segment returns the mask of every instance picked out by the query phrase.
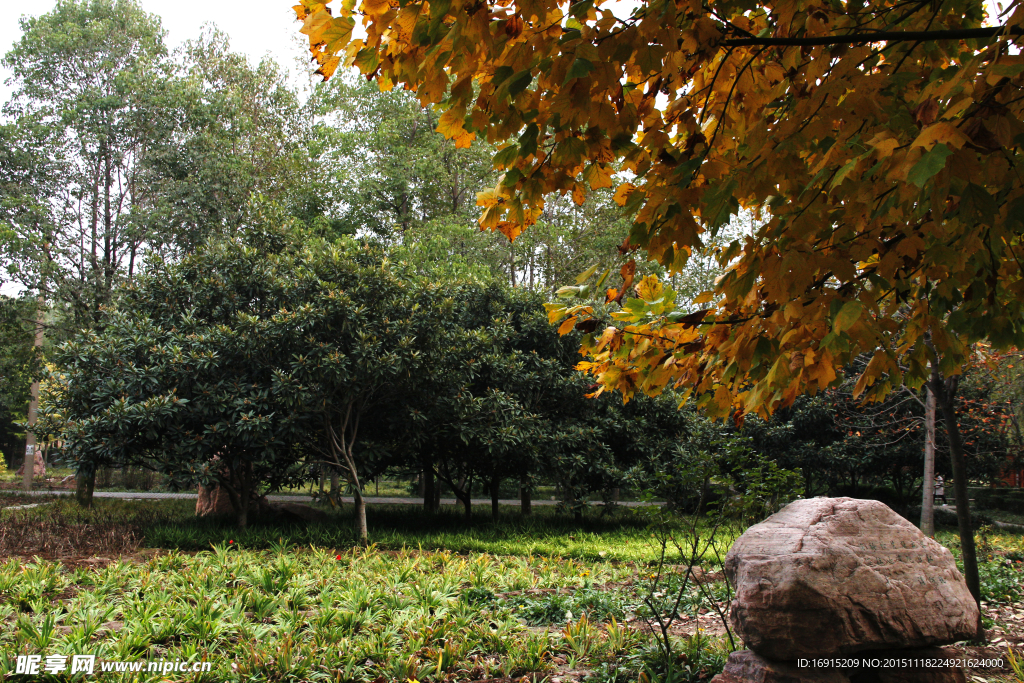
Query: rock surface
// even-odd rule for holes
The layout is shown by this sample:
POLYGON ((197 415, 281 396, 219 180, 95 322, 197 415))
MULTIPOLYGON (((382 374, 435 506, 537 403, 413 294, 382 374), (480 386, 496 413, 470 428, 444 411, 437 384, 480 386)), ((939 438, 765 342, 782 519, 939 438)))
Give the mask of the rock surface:
POLYGON ((731 653, 722 673, 712 679, 712 683, 849 683, 849 678, 837 670, 801 668, 792 663, 772 662, 749 650, 741 650, 731 653))
MULTIPOLYGON (((46 477, 46 466, 44 461, 42 452, 40 450, 36 450, 34 454, 33 465, 33 477, 46 477)), ((23 463, 16 472, 16 476, 21 477, 24 473, 24 458, 23 463)))
MULTIPOLYGON (((851 683, 966 683, 966 676, 960 667, 914 666, 903 665, 849 672, 851 683)), ((897 659, 906 664, 906 660, 926 660, 933 664, 940 663, 940 660, 959 660, 963 656, 950 648, 933 647, 924 649, 876 651, 863 653, 858 656, 863 659, 874 660, 895 664, 897 659)))
POLYGON ((223 486, 216 486, 208 487, 201 485, 198 490, 198 496, 196 506, 196 516, 201 517, 209 515, 234 515, 234 510, 227 491, 223 486))
POLYGON ((950 552, 879 501, 844 498, 820 498, 795 501, 763 522, 750 528, 734 543, 726 558, 725 571, 737 594, 729 616, 734 628, 751 650, 773 661, 791 661, 805 657, 823 657, 881 649, 914 648, 945 644, 974 637, 979 613, 950 552))

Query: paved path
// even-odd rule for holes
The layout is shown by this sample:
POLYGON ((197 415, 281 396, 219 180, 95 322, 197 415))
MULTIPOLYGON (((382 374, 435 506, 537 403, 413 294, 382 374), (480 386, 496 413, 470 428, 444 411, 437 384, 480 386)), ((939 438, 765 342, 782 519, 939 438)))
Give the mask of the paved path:
MULTIPOLYGON (((96 491, 93 495, 97 498, 111 498, 131 500, 146 499, 197 499, 197 493, 136 492, 118 492, 96 491)), ((394 505, 422 505, 423 501, 419 498, 364 496, 366 504, 377 505, 381 504, 394 505)), ((307 495, 289 495, 269 494, 266 498, 271 501, 309 503, 312 499, 307 495)), ((31 491, 31 495, 74 495, 73 491, 62 490, 46 491, 31 491)), ((626 507, 638 507, 660 504, 634 501, 625 501, 617 504, 626 507)), ((532 500, 532 506, 556 506, 558 501, 548 500, 532 500)), ((501 499, 498 504, 506 506, 520 506, 520 499, 501 499)), ((485 499, 472 499, 472 506, 490 506, 491 498, 485 499)), ((440 505, 453 505, 462 504, 458 500, 451 498, 441 498, 440 505)), ((354 498, 347 496, 341 498, 344 503, 352 503, 354 498)), ((590 501, 590 505, 605 505, 600 501, 590 501)))

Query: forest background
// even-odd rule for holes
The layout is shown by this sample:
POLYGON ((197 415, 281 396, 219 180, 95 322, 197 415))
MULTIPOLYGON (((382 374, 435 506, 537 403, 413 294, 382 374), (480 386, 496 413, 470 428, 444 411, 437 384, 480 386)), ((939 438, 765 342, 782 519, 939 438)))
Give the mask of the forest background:
MULTIPOLYGON (((5 57, 14 93, 4 106, 0 168, 4 279, 27 295, 3 298, 0 406, 6 464, 18 466, 31 387, 64 342, 92 334, 119 334, 109 315, 132 309, 123 296, 171 272, 220 258, 245 258, 239 245, 278 255, 287 248, 253 242, 254 236, 276 235, 286 243, 372 249, 377 263, 402 262, 404 276, 420 282, 468 282, 500 290, 503 312, 524 306, 543 318, 541 305, 582 274, 622 270, 633 258, 621 248, 633 222, 607 189, 586 190, 586 201, 565 193, 550 196, 535 226, 512 243, 501 233, 479 231, 476 195, 497 182, 493 147, 477 139, 466 148, 436 132, 441 114, 402 91, 380 92, 378 85, 350 72, 308 88, 294 88, 281 67, 269 58, 255 65, 232 49, 226 36, 211 27, 173 52, 167 49, 159 20, 131 2, 59 3, 52 13, 22 22, 22 38, 5 57), (42 310, 43 345, 35 350, 33 330, 42 310)), ((630 468, 659 473, 678 452, 667 444, 699 433, 719 453, 743 452, 799 473, 803 492, 875 496, 901 506, 921 497, 924 397, 907 389, 872 407, 854 401, 850 387, 843 386, 799 401, 768 420, 748 419, 742 429, 710 423, 689 410, 650 429, 664 441, 656 459, 645 463, 615 446, 615 425, 636 421, 610 396, 586 405, 588 433, 608 458, 575 458, 581 467, 610 463, 570 497, 570 502, 625 485, 630 468)), ((987 355, 982 348, 967 372, 958 398, 971 474, 979 484, 996 480, 1020 448, 1020 363, 1017 354, 987 355)), ((757 227, 753 215, 741 214, 673 275, 654 261, 638 261, 632 279, 655 273, 686 301, 709 289, 728 264, 721 254, 757 227)), ((463 461, 451 484, 492 465, 463 461)), ((413 472, 422 466, 380 457, 370 469, 390 466, 413 472)), ((573 353, 556 350, 565 378, 572 378, 573 353)), ((565 460, 536 469, 542 479, 564 470, 565 460)), ((938 472, 948 476, 940 421, 938 472)), ((652 409, 658 416, 677 409, 671 396, 652 409)), ((552 327, 548 347, 559 347, 552 327)), ((47 437, 60 441, 56 428, 47 437)))

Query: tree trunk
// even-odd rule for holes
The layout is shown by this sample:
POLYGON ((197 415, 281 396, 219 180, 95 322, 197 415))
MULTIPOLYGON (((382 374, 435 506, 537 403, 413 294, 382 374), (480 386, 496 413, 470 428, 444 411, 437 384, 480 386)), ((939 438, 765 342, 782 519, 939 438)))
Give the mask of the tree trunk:
MULTIPOLYGON (((30 400, 28 409, 26 438, 25 457, 23 468, 23 487, 26 492, 31 492, 35 467, 36 437, 33 430, 37 418, 40 384, 38 378, 30 385, 30 400)), ((38 298, 36 317, 36 326, 34 338, 34 350, 38 353, 43 345, 43 308, 45 301, 41 293, 38 298)))
POLYGON ((978 604, 979 612, 977 627, 977 639, 985 640, 985 634, 981 620, 980 591, 980 580, 977 562, 976 551, 968 498, 966 465, 953 398, 956 391, 957 377, 949 378, 948 383, 941 378, 937 366, 937 360, 933 359, 930 387, 935 397, 937 406, 943 414, 952 463, 953 482, 963 565, 965 579, 970 592, 978 604))
POLYGON ((357 532, 360 544, 365 547, 368 546, 368 532, 365 503, 359 485, 353 486, 355 506, 355 516, 357 532))
POLYGON ((76 475, 76 499, 79 505, 86 508, 92 507, 93 503, 93 496, 95 481, 95 469, 88 473, 80 473, 76 475))
POLYGON ((528 479, 525 475, 520 478, 520 486, 519 490, 521 506, 520 511, 522 515, 530 515, 532 512, 532 504, 531 491, 528 479))
POLYGON ((332 472, 330 482, 330 489, 329 498, 333 507, 341 507, 340 475, 336 470, 332 472))
POLYGON ((492 519, 497 520, 499 516, 499 497, 500 479, 497 475, 493 476, 490 484, 491 494, 491 503, 492 519))
POLYGON ((424 504, 424 510, 428 513, 435 513, 437 510, 437 505, 436 494, 438 489, 434 473, 432 467, 425 467, 422 474, 422 485, 424 504))
POLYGON ((934 487, 935 465, 935 428, 936 406, 935 395, 926 384, 924 466, 924 480, 922 486, 922 500, 921 529, 923 533, 929 537, 934 537, 935 532, 934 519, 934 487))

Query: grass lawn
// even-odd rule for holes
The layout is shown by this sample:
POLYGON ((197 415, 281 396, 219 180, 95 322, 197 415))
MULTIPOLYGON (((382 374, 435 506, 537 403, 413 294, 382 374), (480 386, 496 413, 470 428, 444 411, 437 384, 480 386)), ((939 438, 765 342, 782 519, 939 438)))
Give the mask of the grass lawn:
MULTIPOLYGON (((647 622, 654 609, 668 611, 682 576, 674 565, 657 577, 658 548, 642 517, 630 510, 592 511, 579 527, 553 509, 538 509, 528 520, 511 511, 496 523, 483 513, 468 524, 455 510, 431 518, 410 507, 370 507, 371 548, 354 548, 349 507, 333 514, 335 523, 301 527, 258 521, 241 534, 226 520, 194 520, 194 501, 98 501, 94 510, 81 512, 71 501, 58 500, 40 508, 0 513, 0 584, 0 679, 13 674, 16 654, 92 654, 101 662, 209 662, 210 672, 98 673, 97 680, 248 681, 492 681, 524 676, 533 681, 664 681, 670 662, 680 682, 707 681, 722 665, 730 647, 712 608, 729 597, 715 562, 704 562, 707 594, 689 585, 672 629, 676 650, 671 662, 660 654, 647 622)), ((987 622, 996 644, 973 655, 997 655, 1024 634, 1024 536, 1009 534, 980 536, 987 622)), ((968 680, 1013 681, 1006 673, 974 670, 968 680)), ((937 539, 957 551, 955 534, 944 530, 937 539)), ((724 550, 740 530, 727 528, 721 536, 724 550)), ((91 680, 64 674, 30 680, 91 680)))

